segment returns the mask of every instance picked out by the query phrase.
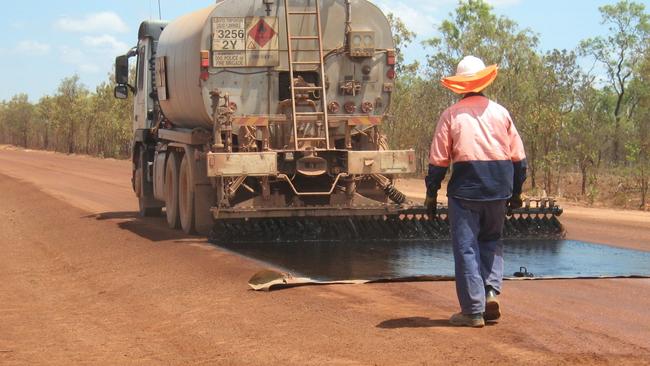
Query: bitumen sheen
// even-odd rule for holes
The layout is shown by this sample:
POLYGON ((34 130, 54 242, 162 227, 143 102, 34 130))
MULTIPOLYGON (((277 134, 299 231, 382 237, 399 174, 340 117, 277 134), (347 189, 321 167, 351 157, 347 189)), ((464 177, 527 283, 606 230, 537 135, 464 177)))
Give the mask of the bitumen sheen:
MULTIPOLYGON (((391 243, 387 242, 370 243, 366 242, 284 244, 278 243, 235 245, 221 246, 237 253, 270 264, 294 275, 306 277, 321 281, 344 280, 370 280, 400 278, 418 276, 453 276, 453 260, 452 247, 450 241, 424 241, 420 242, 391 243)), ((504 255, 506 267, 505 275, 512 278, 523 266, 537 278, 554 277, 567 277, 571 278, 592 277, 650 276, 650 252, 644 252, 569 240, 553 241, 531 240, 506 240, 504 244, 504 255)))

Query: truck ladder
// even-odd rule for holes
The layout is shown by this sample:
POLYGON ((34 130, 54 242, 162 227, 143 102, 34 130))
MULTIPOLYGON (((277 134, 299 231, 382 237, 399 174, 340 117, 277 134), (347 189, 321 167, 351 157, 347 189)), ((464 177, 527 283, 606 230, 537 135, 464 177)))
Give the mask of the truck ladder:
MULTIPOLYGON (((320 8, 320 0, 314 0, 314 9, 305 11, 289 11, 289 0, 285 0, 285 17, 287 33, 288 56, 290 76, 290 85, 292 101, 292 112, 293 134, 294 142, 296 150, 301 150, 301 142, 325 142, 326 149, 330 149, 329 127, 328 118, 324 60, 322 34, 320 8), (295 75, 294 76, 295 66, 299 65, 313 65, 319 67, 320 75, 320 80, 318 86, 298 87, 294 85, 295 75), (297 112, 296 91, 321 91, 321 107, 322 111, 308 112, 297 112), (293 41, 310 40, 318 42, 319 60, 294 61, 293 48, 293 41), (315 16, 317 21, 315 35, 295 35, 291 33, 291 16, 315 16), (322 117, 325 136, 311 137, 307 137, 302 133, 298 133, 298 122, 306 117, 313 117, 317 116, 317 121, 322 117)), ((301 51, 299 46, 295 51, 297 53, 309 51, 301 51)))

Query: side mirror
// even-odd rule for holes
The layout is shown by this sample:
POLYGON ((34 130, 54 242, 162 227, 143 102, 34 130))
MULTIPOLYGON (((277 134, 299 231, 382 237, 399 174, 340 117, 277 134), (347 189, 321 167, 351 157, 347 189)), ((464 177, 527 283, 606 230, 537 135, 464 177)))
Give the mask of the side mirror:
POLYGON ((129 90, 127 85, 116 85, 114 89, 114 97, 117 99, 121 99, 123 100, 128 98, 128 94, 129 90))
POLYGON ((127 55, 123 55, 117 57, 115 61, 115 82, 119 85, 124 85, 128 84, 129 80, 129 59, 127 55))

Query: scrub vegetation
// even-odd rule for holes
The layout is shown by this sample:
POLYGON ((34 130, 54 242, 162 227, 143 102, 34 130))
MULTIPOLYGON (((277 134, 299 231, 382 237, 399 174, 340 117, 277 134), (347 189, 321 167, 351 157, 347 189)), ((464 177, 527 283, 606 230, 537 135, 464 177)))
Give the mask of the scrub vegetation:
MULTIPOLYGON (((480 57, 488 64, 499 63, 499 78, 485 93, 509 109, 524 140, 530 165, 528 185, 528 195, 545 194, 566 197, 591 204, 599 202, 620 207, 648 208, 650 171, 650 17, 643 4, 627 0, 601 7, 602 23, 607 35, 584 40, 572 50, 540 51, 539 35, 530 29, 523 29, 514 20, 495 15, 492 8, 483 0, 461 0, 453 13, 439 25, 439 36, 425 41, 423 45, 428 51, 427 59, 409 64, 404 61, 403 50, 414 41, 416 35, 399 18, 399 14, 389 14, 397 44, 399 77, 394 94, 391 117, 383 128, 392 148, 415 148, 418 152, 419 171, 422 175, 427 169, 429 145, 438 117, 443 110, 456 101, 457 97, 438 84, 442 77, 454 74, 457 63, 465 54, 480 57)), ((132 103, 113 99, 113 77, 89 91, 76 75, 61 81, 56 93, 32 102, 25 93, 0 102, 0 142, 31 148, 118 158, 129 158, 132 134, 132 103)))
MULTIPOLYGON (((591 204, 597 202, 620 207, 648 208, 648 184, 650 168, 650 17, 643 4, 627 1, 599 7, 606 36, 583 40, 574 50, 540 51, 539 36, 532 29, 523 29, 512 20, 495 14, 486 2, 479 0, 461 0, 454 13, 439 26, 439 36, 423 42, 429 53, 425 61, 405 65, 403 57, 398 57, 400 75, 392 108, 392 117, 385 129, 393 148, 414 147, 418 152, 419 172, 425 172, 428 164, 428 151, 438 115, 459 98, 439 85, 441 78, 455 74, 456 63, 466 55, 473 55, 483 59, 486 64, 499 64, 499 78, 485 91, 486 95, 508 108, 525 143, 529 164, 528 194, 533 195, 545 194, 566 197, 591 204)), ((390 15, 399 51, 413 42, 415 36, 398 17, 390 15)))

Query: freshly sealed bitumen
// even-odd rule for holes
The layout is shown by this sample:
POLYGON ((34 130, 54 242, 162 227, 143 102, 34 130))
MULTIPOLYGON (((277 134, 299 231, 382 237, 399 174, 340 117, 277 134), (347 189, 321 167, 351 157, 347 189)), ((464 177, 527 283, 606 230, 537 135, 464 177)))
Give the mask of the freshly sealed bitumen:
MULTIPOLYGON (((322 281, 362 279, 367 280, 401 278, 419 276, 453 276, 453 255, 450 241, 432 241, 393 243, 381 242, 374 243, 363 242, 333 243, 320 243, 308 242, 299 244, 263 243, 240 245, 220 245, 237 253, 269 264, 296 275, 322 281)), ((650 252, 645 252, 568 240, 554 241, 524 240, 517 241, 509 240, 504 242, 504 253, 506 268, 506 276, 515 277, 515 272, 521 272, 523 267, 536 278, 546 278, 563 277, 572 278, 593 277, 650 276, 650 252)))

